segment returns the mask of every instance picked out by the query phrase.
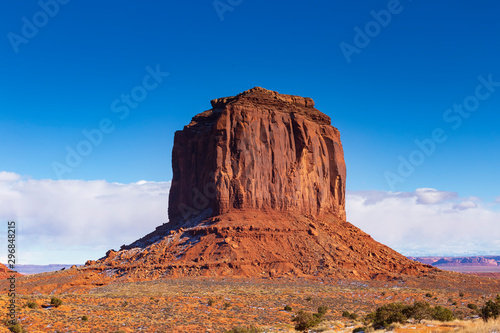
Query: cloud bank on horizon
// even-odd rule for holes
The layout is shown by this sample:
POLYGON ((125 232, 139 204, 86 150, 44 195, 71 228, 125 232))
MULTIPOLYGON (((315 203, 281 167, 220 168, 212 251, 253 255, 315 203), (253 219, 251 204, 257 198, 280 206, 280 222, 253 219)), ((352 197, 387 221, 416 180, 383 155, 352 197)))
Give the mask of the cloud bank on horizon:
MULTIPOLYGON (((168 222, 167 211, 168 194, 170 182, 143 181, 127 184, 108 182, 104 180, 85 181, 81 180, 37 180, 25 178, 18 174, 9 172, 0 172, 0 218, 5 221, 14 219, 18 224, 18 251, 21 264, 77 263, 82 265, 86 260, 100 258, 111 248, 118 249, 122 244, 129 243, 152 231, 159 225, 168 222)), ((346 200, 348 220, 379 241, 406 255, 455 255, 500 254, 500 241, 494 236, 500 234, 500 200, 488 203, 474 197, 459 197, 457 193, 421 187, 412 192, 348 191, 346 200)), ((2 254, 0 261, 5 263, 6 257, 2 254)))
MULTIPOLYGON (((4 221, 13 220, 17 221, 17 256, 19 264, 50 264, 54 263, 83 264, 86 260, 102 258, 108 249, 117 249, 124 244, 128 244, 150 232, 157 226, 167 222, 167 204, 170 182, 155 182, 141 181, 129 184, 111 183, 104 180, 87 181, 77 180, 40 180, 26 179, 16 173, 0 172, 0 218, 4 221)), ((0 262, 6 263, 6 256, 3 252, 0 256, 0 262)), ((5 233, 0 233, 6 245, 5 233)))
POLYGON ((500 254, 500 241, 497 237, 500 233, 500 201, 484 202, 476 197, 461 197, 455 192, 441 191, 430 188, 419 188, 412 192, 356 191, 348 191, 346 199, 348 220, 369 234, 375 239, 408 256, 445 255, 469 255, 500 254))

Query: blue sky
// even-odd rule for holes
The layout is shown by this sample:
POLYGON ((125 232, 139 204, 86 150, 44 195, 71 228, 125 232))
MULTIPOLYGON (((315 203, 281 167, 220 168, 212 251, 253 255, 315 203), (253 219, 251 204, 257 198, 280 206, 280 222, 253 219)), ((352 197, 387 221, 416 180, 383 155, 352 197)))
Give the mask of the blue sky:
MULTIPOLYGON (((498 211, 500 157, 497 150, 500 145, 500 82, 498 1, 471 2, 407 0, 395 1, 268 1, 231 0, 187 2, 123 1, 93 1, 43 0, 10 3, 4 7, 0 28, 2 56, 0 86, 0 168, 9 182, 54 180, 132 184, 142 180, 166 184, 172 177, 170 159, 174 132, 188 123, 193 115, 210 108, 210 99, 234 95, 255 86, 313 98, 318 109, 329 115, 342 136, 348 172, 347 189, 367 198, 374 193, 417 193, 415 189, 428 188, 455 195, 443 196, 451 205, 472 201, 494 214, 498 211), (63 172, 54 170, 54 165, 67 165, 68 148, 76 151, 78 147, 89 153, 63 172), (436 128, 445 139, 427 146, 427 154, 414 141, 428 142, 436 128), (93 137, 96 143, 86 147, 84 131, 93 133, 104 123, 108 132, 93 137), (134 94, 140 98, 128 106, 128 114, 124 114, 124 96, 134 94), (472 111, 454 112, 454 104, 467 103, 472 111), (417 162, 401 173, 401 159, 417 162), (354 53, 344 54, 347 43, 354 53), (152 72, 162 73, 155 81, 152 72)), ((157 203, 163 214, 166 208, 166 199, 157 203)), ((22 212, 9 212, 17 217, 22 222, 22 212)), ((485 252, 491 250, 491 245, 483 246, 485 252)), ((4 211, 1 218, 12 218, 4 211)), ((159 223, 151 221, 150 229, 159 223)), ((106 243, 101 248, 116 246, 106 243)))

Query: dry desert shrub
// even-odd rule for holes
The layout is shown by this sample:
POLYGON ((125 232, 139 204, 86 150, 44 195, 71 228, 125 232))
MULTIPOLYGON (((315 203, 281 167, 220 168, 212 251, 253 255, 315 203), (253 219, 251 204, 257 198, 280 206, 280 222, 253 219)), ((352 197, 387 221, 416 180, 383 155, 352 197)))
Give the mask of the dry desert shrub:
POLYGON ((54 297, 52 297, 51 300, 50 304, 57 308, 57 307, 61 306, 63 302, 60 298, 54 297))
POLYGON ((487 333, 500 332, 500 319, 496 319, 494 320, 490 320, 486 322, 482 320, 477 320, 464 322, 464 327, 457 330, 454 332, 461 333, 487 333))
POLYGON ((310 328, 315 327, 323 321, 323 317, 329 309, 325 306, 320 306, 317 313, 311 313, 306 311, 300 310, 292 320, 292 321, 296 323, 295 330, 300 331, 306 331, 310 328))
POLYGON ((33 309, 34 309, 38 308, 38 304, 35 302, 30 302, 32 301, 26 303, 26 307, 33 309))
POLYGON ((338 332, 338 329, 344 326, 340 321, 325 321, 321 323, 316 327, 314 329, 315 332, 329 333, 338 332))

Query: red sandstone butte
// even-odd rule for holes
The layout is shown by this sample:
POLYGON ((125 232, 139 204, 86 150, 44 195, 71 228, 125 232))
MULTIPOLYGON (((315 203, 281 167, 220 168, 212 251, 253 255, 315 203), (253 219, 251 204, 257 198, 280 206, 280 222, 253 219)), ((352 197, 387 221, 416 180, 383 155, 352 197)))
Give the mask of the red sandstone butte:
POLYGON ((346 169, 339 131, 331 125, 331 118, 316 109, 311 98, 287 95, 257 87, 233 96, 212 100, 212 108, 195 116, 183 130, 176 132, 172 156, 173 178, 169 196, 169 223, 160 226, 153 232, 118 251, 109 250, 105 257, 95 262, 88 262, 87 267, 107 271, 107 276, 149 279, 170 276, 228 276, 269 277, 290 276, 368 279, 392 279, 407 275, 423 275, 434 270, 431 266, 412 261, 384 245, 373 240, 370 236, 346 221, 345 206, 346 169))

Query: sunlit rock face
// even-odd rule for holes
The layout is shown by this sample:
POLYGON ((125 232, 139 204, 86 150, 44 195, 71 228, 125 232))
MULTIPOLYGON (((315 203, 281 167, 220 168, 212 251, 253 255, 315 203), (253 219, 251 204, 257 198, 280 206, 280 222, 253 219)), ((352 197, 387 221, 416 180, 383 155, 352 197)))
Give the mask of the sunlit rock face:
POLYGON ((327 212, 345 220, 345 189, 346 171, 339 131, 331 125, 330 118, 315 108, 313 99, 283 94, 257 87, 231 97, 212 100, 212 109, 196 115, 182 131, 176 131, 172 156, 173 178, 169 201, 169 219, 171 223, 180 225, 186 220, 200 214, 215 216, 236 209, 252 209, 290 211, 315 216, 327 212))

